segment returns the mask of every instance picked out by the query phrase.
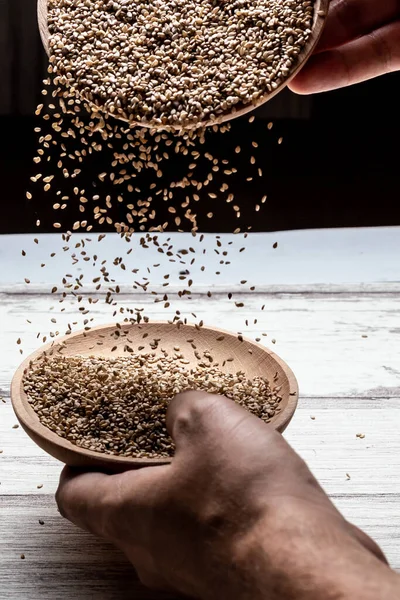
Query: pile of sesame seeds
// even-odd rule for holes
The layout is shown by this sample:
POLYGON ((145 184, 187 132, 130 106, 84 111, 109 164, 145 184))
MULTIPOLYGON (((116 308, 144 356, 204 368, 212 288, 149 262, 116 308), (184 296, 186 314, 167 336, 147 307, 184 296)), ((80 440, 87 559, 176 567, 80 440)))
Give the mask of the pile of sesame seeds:
POLYGON ((274 415, 280 411, 280 385, 271 386, 266 379, 259 377, 250 380, 240 371, 234 374, 223 372, 217 363, 211 364, 205 357, 194 366, 178 351, 172 356, 149 353, 138 353, 114 358, 53 355, 44 356, 32 364, 24 375, 23 386, 29 402, 38 415, 42 424, 79 447, 102 453, 137 458, 157 458, 173 456, 174 446, 165 426, 165 416, 169 402, 177 393, 187 390, 200 390, 210 393, 224 395, 241 405, 266 422, 270 422, 274 415))
POLYGON ((50 59, 58 83, 74 90, 100 110, 131 122, 154 127, 186 127, 211 122, 240 108, 256 104, 260 98, 273 92, 290 74, 297 64, 298 57, 310 37, 313 17, 313 2, 309 0, 133 0, 49 0, 50 59))

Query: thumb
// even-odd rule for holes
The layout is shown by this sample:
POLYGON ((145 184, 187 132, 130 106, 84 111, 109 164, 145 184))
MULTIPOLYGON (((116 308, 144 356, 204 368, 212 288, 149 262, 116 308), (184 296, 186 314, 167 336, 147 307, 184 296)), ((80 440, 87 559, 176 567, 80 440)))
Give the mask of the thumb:
POLYGON ((179 394, 171 401, 167 412, 166 421, 167 430, 175 442, 177 455, 182 450, 195 449, 201 446, 203 451, 205 447, 210 451, 222 446, 232 447, 240 437, 240 444, 246 441, 242 438, 261 434, 264 440, 268 440, 273 436, 281 437, 258 418, 232 400, 222 396, 199 391, 188 391, 179 394))

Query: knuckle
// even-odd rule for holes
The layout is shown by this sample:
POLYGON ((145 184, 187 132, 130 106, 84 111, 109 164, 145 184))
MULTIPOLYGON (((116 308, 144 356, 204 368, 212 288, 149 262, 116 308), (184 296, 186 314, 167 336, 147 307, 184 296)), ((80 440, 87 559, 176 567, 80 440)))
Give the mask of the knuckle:
POLYGON ((189 434, 193 431, 197 431, 199 426, 203 422, 215 411, 218 403, 218 396, 209 394, 204 392, 186 392, 175 397, 175 402, 180 402, 179 410, 176 412, 174 420, 174 429, 176 433, 183 435, 189 434))
POLYGON ((207 424, 217 417, 221 399, 219 396, 208 394, 199 394, 194 400, 189 409, 189 414, 187 415, 190 425, 193 429, 200 430, 207 424))
POLYGON ((186 414, 180 414, 175 417, 174 426, 174 434, 180 436, 184 436, 190 434, 192 427, 192 425, 190 416, 187 412, 186 414))
POLYGON ((373 50, 379 62, 383 64, 383 67, 386 72, 393 70, 393 57, 391 45, 386 37, 381 30, 377 30, 379 31, 374 31, 368 34, 373 50))
POLYGON ((338 39, 347 40, 353 36, 354 32, 356 32, 360 25, 364 20, 365 7, 363 6, 363 2, 355 2, 351 0, 337 0, 332 6, 332 12, 334 19, 334 24, 335 28, 338 33, 338 39))
POLYGON ((229 511, 223 504, 210 500, 205 502, 198 508, 197 515, 198 521, 204 530, 210 533, 215 533, 222 532, 232 521, 229 511))

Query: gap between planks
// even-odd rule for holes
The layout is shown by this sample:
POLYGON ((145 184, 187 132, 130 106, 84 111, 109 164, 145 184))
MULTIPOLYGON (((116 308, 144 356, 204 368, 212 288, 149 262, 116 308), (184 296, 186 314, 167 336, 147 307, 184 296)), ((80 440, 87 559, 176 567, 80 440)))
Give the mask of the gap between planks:
MULTIPOLYGON (((310 296, 329 295, 352 296, 379 295, 386 296, 397 295, 400 291, 400 282, 383 282, 366 284, 360 283, 326 284, 303 284, 283 285, 279 284, 261 285, 253 284, 257 287, 254 292, 244 291, 243 285, 233 283, 228 286, 227 284, 193 285, 191 289, 193 297, 198 296, 206 296, 207 292, 211 291, 215 297, 226 295, 229 291, 238 295, 258 296, 256 295, 274 296, 284 294, 297 296, 302 295, 306 297, 310 296)), ((18 282, 0 285, 0 294, 6 296, 49 296, 52 286, 60 285, 60 281, 52 281, 51 283, 41 284, 26 284, 18 282)), ((149 292, 132 291, 132 285, 122 284, 117 283, 121 290, 119 297, 126 296, 142 298, 149 295, 149 292)), ((151 289, 162 295, 166 292, 175 297, 184 286, 171 285, 166 288, 155 284, 151 289)), ((107 292, 96 291, 96 286, 83 284, 78 292, 95 297, 105 296, 107 292)), ((57 293, 52 296, 57 298, 57 293)))

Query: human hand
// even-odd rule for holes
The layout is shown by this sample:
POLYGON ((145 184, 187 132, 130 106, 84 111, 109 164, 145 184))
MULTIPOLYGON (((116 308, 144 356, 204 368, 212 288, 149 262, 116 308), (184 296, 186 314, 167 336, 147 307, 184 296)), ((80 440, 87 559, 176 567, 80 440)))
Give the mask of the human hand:
MULTIPOLYGON (((343 597, 336 594, 343 584, 337 571, 344 570, 345 580, 357 580, 360 592, 371 573, 381 570, 392 573, 378 558, 385 560, 378 547, 366 536, 346 522, 327 497, 305 464, 273 429, 228 399, 199 392, 187 392, 177 396, 170 404, 167 417, 167 426, 176 444, 176 455, 170 465, 145 468, 120 474, 84 473, 68 468, 64 469, 56 499, 62 514, 80 527, 109 540, 122 549, 135 567, 142 582, 149 587, 175 591, 201 599, 300 600, 328 599, 343 597), (361 568, 369 570, 359 577, 361 568)), ((374 598, 387 598, 375 592, 374 598)))
POLYGON ((332 0, 329 11, 325 28, 315 53, 289 85, 291 90, 300 94, 308 94, 332 90, 361 82, 400 69, 400 0, 332 0))

